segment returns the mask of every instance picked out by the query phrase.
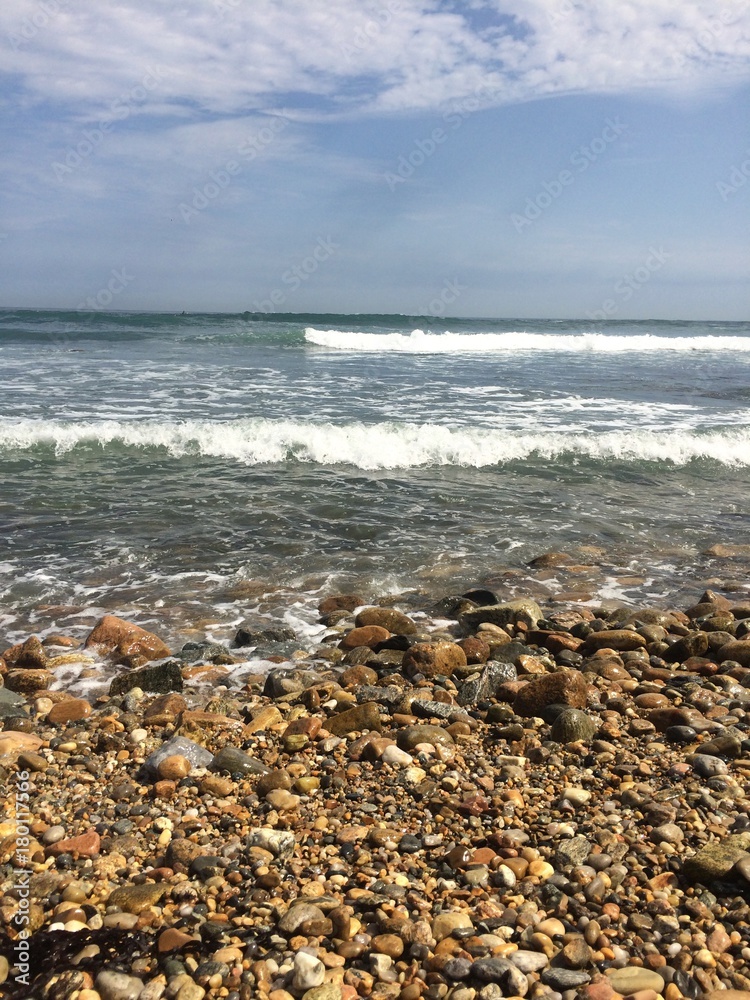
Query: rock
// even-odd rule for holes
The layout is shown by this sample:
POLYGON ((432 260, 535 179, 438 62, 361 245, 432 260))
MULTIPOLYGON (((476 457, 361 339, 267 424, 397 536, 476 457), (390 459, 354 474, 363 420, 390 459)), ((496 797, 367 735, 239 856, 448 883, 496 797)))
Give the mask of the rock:
POLYGON ((37 636, 31 636, 21 644, 14 648, 14 655, 5 655, 6 662, 14 666, 19 667, 45 670, 48 666, 48 658, 45 649, 37 636))
POLYGON ((207 641, 185 643, 177 655, 181 660, 188 664, 201 664, 210 663, 216 665, 230 665, 237 662, 237 658, 232 655, 226 647, 221 644, 207 641))
POLYGON ((27 751, 36 752, 42 745, 42 741, 40 737, 30 733, 24 733, 16 731, 5 731, 0 733, 0 756, 1 756, 27 751))
POLYGON ((271 771, 269 767, 257 759, 231 746, 224 746, 213 758, 211 766, 214 771, 225 771, 231 774, 245 775, 250 774, 265 774, 271 771))
POLYGON ((270 828, 257 828, 250 831, 247 837, 248 847, 256 846, 268 851, 278 858, 283 859, 291 857, 294 851, 295 843, 294 834, 288 831, 280 831, 270 828))
POLYGON ((138 1000, 143 990, 144 985, 141 979, 110 969, 104 969, 96 975, 95 986, 101 1000, 138 1000))
POLYGON ((535 601, 526 598, 522 598, 503 603, 486 606, 464 612, 459 617, 459 624, 467 631, 473 631, 481 624, 487 622, 502 627, 519 623, 524 623, 530 628, 535 628, 543 616, 541 609, 535 601))
POLYGON ((101 845, 99 835, 94 829, 90 829, 84 834, 70 838, 62 839, 47 847, 46 854, 57 857, 62 854, 76 854, 80 857, 92 857, 99 854, 101 845))
POLYGON ((731 871, 736 862, 742 858, 750 849, 750 833, 745 833, 727 835, 721 840, 710 843, 696 854, 685 861, 683 868, 685 876, 692 881, 707 884, 715 880, 725 878, 731 871))
POLYGON ((48 761, 40 755, 32 751, 22 751, 18 757, 18 763, 19 769, 35 772, 42 772, 47 770, 49 766, 48 761))
POLYGON ((549 958, 542 952, 521 950, 508 954, 508 958, 522 973, 527 974, 540 971, 545 968, 549 963, 549 958))
POLYGON ((382 728, 380 718, 380 712, 378 704, 374 702, 365 702, 331 717, 326 722, 326 729, 333 735, 340 736, 355 732, 367 730, 380 732, 382 728))
POLYGON ((554 704, 562 704, 573 708, 582 709, 588 704, 588 687, 581 673, 573 670, 562 670, 557 672, 534 677, 519 690, 513 704, 514 712, 521 717, 538 717, 547 706, 554 704))
POLYGON ((111 682, 109 692, 111 696, 122 695, 135 688, 139 688, 144 691, 160 693, 183 691, 182 663, 178 660, 173 659, 159 664, 127 672, 115 677, 111 682))
POLYGON ((710 740, 700 744, 699 751, 701 755, 706 755, 733 759, 742 756, 742 741, 737 737, 731 734, 727 734, 718 736, 710 740))
POLYGON ((437 943, 452 935, 454 930, 459 929, 473 929, 474 925, 470 915, 467 911, 448 911, 439 913, 433 918, 432 925, 432 935, 437 943))
POLYGON ((702 1000, 750 1000, 750 990, 723 989, 719 990, 713 990, 702 994, 702 1000))
POLYGON ((715 655, 719 663, 729 660, 735 661, 746 667, 750 667, 750 640, 743 639, 729 641, 721 646, 715 655))
POLYGON ((318 605, 318 612, 322 615, 326 615, 332 612, 341 610, 352 612, 358 608, 366 604, 366 602, 362 596, 355 594, 350 594, 346 595, 336 595, 330 596, 322 600, 318 605))
POLYGON ((549 986, 554 990, 560 992, 564 992, 568 990, 574 990, 590 981, 590 975, 584 971, 555 967, 548 967, 541 972, 541 979, 544 984, 549 986))
POLYGON ((166 885, 157 883, 145 883, 137 885, 125 885, 113 891, 109 896, 108 905, 116 906, 122 911, 134 914, 139 914, 159 902, 166 891, 166 885))
POLYGON ((628 629, 620 629, 593 632, 586 637, 580 651, 584 656, 601 649, 612 649, 619 652, 624 651, 630 651, 645 648, 647 644, 646 638, 635 631, 628 629))
POLYGON ((411 701, 411 708, 414 715, 424 718, 435 718, 444 719, 449 721, 462 720, 468 720, 469 716, 465 709, 453 704, 416 698, 411 701))
POLYGON ((403 750, 411 751, 420 743, 432 744, 434 746, 454 746, 454 740, 448 732, 440 727, 428 725, 414 725, 399 730, 396 737, 398 746, 403 750))
POLYGON ((205 768, 213 761, 213 755, 202 746, 182 736, 176 736, 166 741, 145 760, 142 769, 145 775, 152 778, 156 777, 160 763, 165 759, 171 756, 178 755, 185 757, 189 761, 193 768, 205 768))
POLYGON ((458 704, 464 706, 472 706, 476 704, 496 697, 501 686, 507 681, 517 680, 517 671, 511 663, 500 662, 496 660, 491 660, 486 663, 479 674, 469 678, 462 683, 457 694, 458 704))
POLYGON ((162 931, 158 938, 157 945, 157 950, 159 954, 164 954, 181 948, 190 943, 194 943, 195 939, 190 935, 174 927, 162 931))
POLYGON ((189 760, 183 755, 176 754, 165 758, 159 763, 157 770, 158 776, 162 779, 178 781, 189 774, 192 766, 189 760))
POLYGON ((550 737, 553 741, 561 743, 582 742, 589 742, 594 736, 598 729, 598 725, 589 715, 575 708, 565 708, 557 717, 551 727, 550 737))
POLYGON ((733 869, 733 873, 748 882, 750 882, 750 853, 749 853, 740 857, 735 864, 733 869))
POLYGON ((277 929, 288 936, 296 934, 305 923, 323 921, 326 914, 317 906, 309 902, 298 901, 288 909, 278 922, 277 929))
POLYGON ((636 966, 626 966, 619 969, 606 969, 605 974, 608 978, 613 989, 624 996, 628 996, 641 990, 653 990, 657 993, 661 993, 664 989, 664 980, 658 973, 648 969, 636 966))
POLYGON ((319 986, 310 989, 304 993, 302 1000, 342 1000, 342 993, 341 986, 333 982, 325 982, 319 986))
POLYGON ((466 666, 466 656, 463 649, 456 643, 450 642, 425 642, 416 643, 405 652, 403 659, 403 669, 407 676, 421 674, 428 678, 439 676, 450 676, 455 669, 466 666))
POLYGON ((585 863, 592 850, 592 843, 583 836, 577 835, 568 840, 562 841, 556 850, 554 858, 555 867, 562 871, 568 868, 577 867, 585 863))
POLYGON ((252 622, 245 622, 239 626, 234 638, 234 645, 238 647, 256 646, 296 640, 296 634, 292 628, 275 626, 263 628, 252 622))
POLYGON ((359 647, 367 647, 371 649, 390 638, 390 632, 386 629, 377 625, 368 625, 355 628, 348 632, 342 639, 339 644, 341 649, 350 650, 359 647))
POLYGON ((4 679, 5 687, 10 691, 22 694, 30 694, 36 691, 46 690, 54 679, 54 675, 49 671, 40 669, 24 668, 14 668, 9 670, 4 679))
POLYGON ((505 958, 499 957, 492 957, 475 960, 471 967, 471 974, 482 982, 499 984, 502 988, 502 996, 509 997, 524 997, 528 991, 529 985, 527 978, 518 968, 505 958))
POLYGON ((313 955, 303 951, 298 951, 294 958, 294 967, 292 985, 296 991, 306 991, 321 985, 325 977, 325 967, 322 962, 313 955))
POLYGON ((367 607, 358 613, 355 619, 355 626, 360 627, 375 625, 385 629, 390 633, 398 635, 413 635, 418 631, 415 622, 405 614, 394 609, 379 607, 367 607))
POLYGON ((92 706, 86 699, 70 698, 53 705, 46 717, 48 722, 54 725, 64 725, 70 722, 78 721, 89 716, 92 711, 92 706))
POLYGON ((316 673, 309 670, 277 668, 271 670, 266 677, 263 693, 267 698, 278 699, 290 695, 299 693, 318 683, 320 679, 316 673))
POLYGON ((283 718, 278 708, 272 704, 259 710, 245 726, 245 731, 249 734, 264 731, 281 722, 283 718))
POLYGON ((704 778, 709 778, 727 774, 729 769, 727 765, 721 758, 706 754, 690 754, 686 759, 696 774, 704 778))
POLYGON ((138 626, 111 615, 105 615, 95 626, 87 637, 84 644, 86 648, 94 647, 101 655, 111 656, 117 662, 134 667, 138 667, 149 661, 164 658, 170 656, 170 650, 159 637, 138 626))
POLYGON ((530 568, 538 569, 543 568, 554 568, 570 564, 574 561, 572 557, 564 552, 554 551, 550 551, 534 558, 530 560, 527 564, 530 568))
POLYGON ((23 696, 4 687, 0 687, 0 720, 27 714, 26 700, 23 696))
POLYGON ((681 663, 693 656, 702 656, 708 649, 709 644, 708 635, 702 631, 695 631, 679 639, 664 652, 663 659, 669 663, 681 663))

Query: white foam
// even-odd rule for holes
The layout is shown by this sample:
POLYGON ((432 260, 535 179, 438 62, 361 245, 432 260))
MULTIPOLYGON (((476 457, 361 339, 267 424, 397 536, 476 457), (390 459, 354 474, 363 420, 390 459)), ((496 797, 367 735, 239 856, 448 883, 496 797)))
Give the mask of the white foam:
POLYGON ((323 465, 350 465, 367 471, 437 466, 487 467, 534 458, 550 459, 579 459, 664 462, 679 465, 705 458, 730 466, 750 466, 750 427, 717 430, 665 429, 616 430, 598 433, 584 427, 580 430, 512 430, 500 427, 451 427, 447 425, 386 422, 372 424, 253 419, 228 421, 84 421, 80 422, 0 420, 0 452, 21 451, 40 446, 51 447, 59 456, 81 447, 120 447, 163 450, 173 457, 202 456, 236 460, 246 465, 277 464, 292 461, 323 465))
POLYGON ((394 333, 378 334, 349 331, 306 328, 304 337, 308 343, 337 350, 357 352, 398 352, 416 354, 520 352, 601 353, 688 352, 702 351, 750 353, 750 337, 724 336, 669 337, 649 334, 637 335, 607 335, 599 333, 559 334, 538 334, 519 331, 466 334, 447 331, 439 334, 426 333, 418 328, 409 334, 394 333))

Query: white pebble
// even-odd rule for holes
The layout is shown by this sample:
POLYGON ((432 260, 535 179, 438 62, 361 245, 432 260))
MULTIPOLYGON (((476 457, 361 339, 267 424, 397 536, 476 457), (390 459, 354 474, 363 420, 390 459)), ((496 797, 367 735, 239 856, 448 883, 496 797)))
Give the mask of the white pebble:
POLYGON ((132 744, 137 745, 145 742, 148 736, 148 732, 144 729, 136 728, 130 734, 129 739, 132 744))

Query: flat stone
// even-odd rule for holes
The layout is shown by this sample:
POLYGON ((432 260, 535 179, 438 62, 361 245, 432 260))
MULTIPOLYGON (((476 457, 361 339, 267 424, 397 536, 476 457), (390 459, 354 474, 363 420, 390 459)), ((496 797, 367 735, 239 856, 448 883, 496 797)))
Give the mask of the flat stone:
POLYGON ((523 717, 539 717, 546 707, 555 704, 560 704, 579 709, 586 707, 588 699, 588 685, 579 671, 565 669, 554 673, 534 677, 518 691, 513 704, 514 713, 523 717))
POLYGON ((126 885, 114 890, 111 894, 108 901, 110 905, 116 906, 122 911, 134 914, 139 914, 159 901, 166 891, 167 886, 162 883, 146 883, 138 885, 126 885))
POLYGON ((57 857, 61 854, 76 854, 81 857, 92 857, 100 853, 101 844, 99 834, 92 829, 85 833, 71 838, 62 839, 47 847, 46 854, 57 857))
POLYGON ((109 691, 111 696, 121 695, 137 687, 145 691, 157 693, 179 692, 183 690, 183 677, 182 672, 183 664, 178 660, 172 660, 135 670, 131 670, 113 678, 109 691))
POLYGON ((43 742, 41 738, 31 733, 24 733, 13 730, 0 732, 0 756, 8 755, 25 751, 35 752, 41 747, 43 742))
POLYGON ((281 722, 283 718, 278 708, 274 704, 263 708, 254 715, 245 727, 246 732, 250 734, 264 731, 281 722))
POLYGON ((518 969, 525 974, 539 971, 545 968, 549 963, 549 958, 543 952, 520 950, 508 954, 508 960, 512 962, 518 969))
POLYGON ((543 617, 541 609, 535 601, 526 598, 522 598, 494 605, 489 605, 465 612, 459 616, 459 623, 464 629, 474 631, 481 623, 489 623, 502 627, 510 624, 523 623, 532 629, 537 627, 538 623, 543 617))
POLYGON ((267 774, 271 769, 261 761, 231 746, 226 746, 214 756, 211 766, 214 771, 226 771, 230 774, 267 774))
POLYGON ((382 728, 380 718, 380 712, 378 704, 374 702, 366 702, 331 717, 325 723, 326 729, 333 735, 340 736, 355 732, 367 730, 380 732, 382 728))
POLYGON ((653 990, 657 993, 661 993, 664 988, 664 980, 658 973, 648 969, 636 966, 626 966, 619 969, 609 969, 604 972, 614 990, 625 997, 642 990, 653 990))
POLYGON ((397 744, 402 750, 411 751, 420 743, 445 746, 454 746, 453 737, 444 729, 438 726, 424 725, 415 725, 400 729, 397 734, 397 744))
POLYGON ((544 984, 549 986, 556 991, 562 992, 580 987, 589 982, 591 977, 590 974, 581 970, 577 970, 553 967, 548 967, 541 972, 541 979, 544 984))
POLYGON ((683 868, 684 873, 687 878, 695 882, 701 882, 705 884, 717 879, 723 879, 729 874, 737 861, 750 851, 750 833, 727 835, 721 840, 710 843, 695 855, 685 861, 683 868))

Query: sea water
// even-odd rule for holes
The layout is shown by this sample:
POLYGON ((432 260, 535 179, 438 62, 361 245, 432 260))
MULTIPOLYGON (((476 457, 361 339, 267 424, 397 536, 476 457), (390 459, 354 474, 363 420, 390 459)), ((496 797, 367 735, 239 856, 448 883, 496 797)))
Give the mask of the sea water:
POLYGON ((2 536, 0 622, 7 638, 74 628, 107 610, 175 635, 225 628, 252 612, 313 629, 316 601, 325 593, 354 590, 369 600, 390 595, 414 607, 482 583, 505 597, 529 592, 544 600, 663 605, 697 597, 706 583, 734 591, 746 590, 750 547, 750 323, 445 320, 426 317, 104 313, 0 311, 0 452, 2 536), (549 550, 569 555, 569 567, 529 568, 528 562, 549 550), (716 555, 715 544, 734 547, 732 559, 716 555))

